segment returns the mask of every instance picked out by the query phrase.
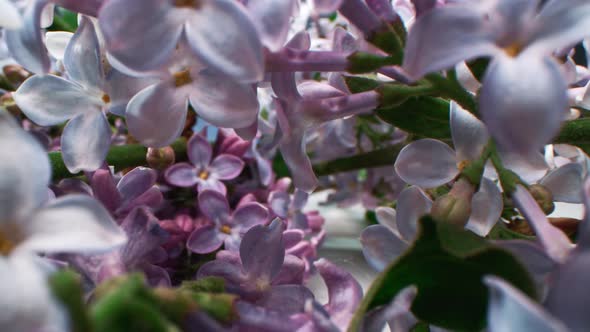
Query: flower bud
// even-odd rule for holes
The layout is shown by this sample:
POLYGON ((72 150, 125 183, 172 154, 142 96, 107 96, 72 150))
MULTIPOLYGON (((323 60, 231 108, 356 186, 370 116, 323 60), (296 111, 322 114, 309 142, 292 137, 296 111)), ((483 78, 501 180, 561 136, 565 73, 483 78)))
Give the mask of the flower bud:
POLYGON ((175 160, 175 153, 171 146, 167 146, 160 148, 149 148, 146 156, 146 160, 149 166, 154 169, 161 170, 166 168, 174 164, 175 160))
POLYGON ((461 227, 465 226, 471 213, 471 201, 475 188, 466 179, 460 178, 453 186, 453 187, 449 193, 436 199, 431 210, 431 214, 433 218, 442 222, 446 222, 457 225, 461 227))
POLYGON ((538 184, 534 184, 529 187, 529 191, 535 200, 541 208, 545 214, 549 214, 553 212, 555 206, 554 205, 552 193, 548 189, 542 185, 538 184))
POLYGON ((7 65, 3 67, 3 72, 7 80, 11 83, 17 85, 19 85, 27 79, 30 75, 31 74, 22 67, 23 66, 15 65, 7 65))

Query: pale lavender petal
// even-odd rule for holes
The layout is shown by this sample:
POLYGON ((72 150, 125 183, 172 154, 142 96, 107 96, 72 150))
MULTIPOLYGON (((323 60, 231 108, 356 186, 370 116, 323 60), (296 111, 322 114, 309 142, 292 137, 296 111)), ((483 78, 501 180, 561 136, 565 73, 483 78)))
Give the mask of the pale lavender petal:
POLYGON ((584 169, 579 163, 569 163, 554 170, 547 174, 539 183, 549 189, 553 196, 553 199, 558 202, 575 203, 582 203, 582 186, 584 174, 584 169))
POLYGON ((251 0, 247 2, 248 10, 254 19, 253 20, 257 25, 263 44, 272 51, 277 51, 282 48, 286 41, 291 21, 291 16, 294 14, 297 2, 293 0, 278 1, 270 0, 251 0))
POLYGON ((349 32, 341 27, 337 27, 334 32, 333 40, 332 45, 332 50, 336 52, 352 53, 358 49, 358 45, 357 41, 353 35, 349 32))
POLYGON ((535 233, 538 239, 543 246, 548 255, 557 262, 563 262, 568 256, 574 246, 562 231, 550 223, 542 210, 529 192, 522 185, 518 185, 512 196, 515 205, 525 218, 535 233))
POLYGON ((226 286, 228 289, 232 289, 238 290, 240 285, 246 281, 246 277, 242 274, 241 265, 219 259, 219 253, 217 259, 206 263, 199 268, 197 275, 197 279, 206 277, 211 276, 221 277, 227 282, 226 286))
POLYGON ((258 331, 289 332, 294 331, 307 332, 304 330, 299 329, 304 323, 303 319, 297 319, 298 316, 289 316, 283 313, 270 309, 255 305, 245 301, 236 301, 235 308, 240 318, 240 325, 250 331, 258 331))
POLYGON ((272 309, 287 314, 295 314, 303 312, 305 303, 314 298, 313 294, 307 287, 300 285, 279 285, 271 288, 260 300, 256 301, 256 304, 266 308, 272 309))
POLYGON ((136 198, 152 187, 156 182, 158 174, 155 170, 145 167, 136 167, 124 175, 117 184, 117 188, 123 199, 128 200, 136 198))
POLYGON ((201 211, 208 219, 218 225, 225 224, 229 219, 230 213, 230 209, 229 204, 224 194, 217 191, 211 190, 205 190, 199 193, 198 200, 201 211))
POLYGON ((269 194, 268 204, 273 213, 282 218, 286 218, 288 214, 288 211, 291 198, 289 193, 282 191, 274 191, 269 194))
POLYGON ((303 133, 299 132, 291 132, 291 135, 283 137, 283 139, 280 144, 280 151, 292 175, 294 181, 295 187, 306 192, 311 192, 316 188, 318 181, 313 170, 311 163, 305 152, 305 143, 303 137, 303 133))
POLYGON ((96 32, 93 23, 88 17, 82 16, 79 26, 69 43, 65 51, 64 60, 64 66, 69 78, 85 87, 87 89, 98 92, 103 90, 104 75, 102 65, 101 52, 96 32))
POLYGON ((48 31, 45 35, 45 40, 46 46, 50 55, 54 58, 58 60, 63 61, 65 54, 66 49, 74 33, 62 31, 48 31))
POLYGON ((521 264, 526 267, 530 274, 537 280, 541 282, 545 282, 545 277, 554 270, 559 265, 549 257, 545 252, 542 246, 535 242, 527 240, 499 240, 492 243, 506 250, 519 260, 521 264))
POLYGON ((212 67, 238 80, 252 82, 261 80, 264 73, 264 63, 261 43, 254 24, 241 4, 232 0, 201 1, 199 9, 195 11, 185 25, 185 34, 191 48, 203 61, 212 67))
POLYGON ((105 252, 124 245, 127 240, 125 233, 114 221, 107 210, 95 200, 85 195, 72 195, 59 198, 52 202, 35 213, 28 223, 22 225, 28 237, 19 247, 39 252, 62 252, 95 253, 105 252))
POLYGON ((61 144, 63 161, 70 172, 74 174, 80 171, 93 171, 102 166, 109 150, 111 141, 111 129, 104 113, 97 111, 91 111, 84 114, 80 114, 68 122, 64 129, 61 139, 61 144))
POLYGON ((477 193, 474 194, 471 203, 471 214, 465 228, 475 233, 480 236, 485 237, 493 227, 500 219, 503 208, 503 200, 502 195, 496 184, 492 181, 484 177, 480 183, 480 187, 477 193))
POLYGON ((120 194, 114 182, 114 180, 110 170, 98 169, 93 173, 91 180, 91 184, 93 195, 96 199, 100 201, 107 209, 111 211, 115 211, 118 206, 120 206, 122 199, 120 194))
POLYGON ((43 126, 49 126, 59 124, 80 114, 99 109, 99 107, 94 101, 90 99, 86 91, 80 86, 57 76, 49 75, 35 75, 25 81, 14 94, 15 101, 19 107, 28 118, 37 124, 43 126))
POLYGON ((535 303, 520 291, 502 279, 491 275, 484 278, 484 282, 488 287, 490 292, 488 308, 488 328, 490 332, 521 331, 560 332, 566 332, 567 330, 563 324, 553 317, 538 304, 535 303))
POLYGON ((590 177, 583 182, 582 191, 583 189, 583 200, 585 215, 584 220, 580 224, 578 228, 578 246, 579 250, 587 250, 590 246, 590 177))
POLYGON ((464 109, 455 102, 450 102, 450 120, 452 137, 458 161, 463 161, 467 160, 471 161, 480 157, 486 144, 488 143, 489 137, 487 130, 484 124, 472 114, 464 109))
POLYGON ((396 212, 393 208, 387 207, 377 207, 375 210, 377 220, 379 224, 384 226, 391 230, 395 234, 399 234, 397 226, 396 216, 397 216, 396 212))
POLYGON ((180 187, 191 187, 199 183, 199 178, 195 168, 193 165, 186 163, 178 163, 168 168, 165 172, 164 176, 167 182, 173 185, 180 187))
POLYGON ((590 269, 590 255, 587 251, 576 254, 572 257, 552 275, 552 281, 546 301, 546 308, 557 318, 567 325, 570 331, 586 331, 590 325, 590 317, 587 310, 588 306, 589 292, 586 286, 590 269))
POLYGON ((225 234, 221 233, 216 225, 207 226, 201 227, 196 230, 192 232, 187 241, 187 248, 193 252, 200 254, 205 254, 210 253, 220 248, 225 238, 225 234))
POLYGON ((250 202, 252 203, 247 203, 237 208, 234 212, 232 216, 233 224, 237 227, 239 227, 244 233, 252 227, 258 225, 262 225, 266 223, 268 218, 268 211, 266 207, 259 203, 255 202, 250 202))
POLYGON ((163 195, 159 188, 154 185, 138 197, 124 203, 122 207, 116 212, 124 214, 135 207, 141 206, 145 206, 149 207, 153 209, 157 209, 164 199, 163 195))
POLYGON ((461 5, 455 4, 450 4, 427 12, 413 25, 408 34, 404 57, 403 69, 416 80, 428 73, 437 71, 451 67, 460 62, 482 56, 493 55, 500 50, 495 44, 495 32, 485 22, 482 12, 470 4, 461 5))
POLYGON ((142 266, 141 265, 141 269, 144 273, 147 281, 150 286, 155 287, 171 287, 172 283, 170 279, 170 276, 167 270, 159 266, 150 264, 146 264, 142 266))
POLYGON ((295 190, 293 194, 293 199, 291 204, 293 210, 299 211, 303 209, 307 203, 309 195, 308 193, 302 190, 295 188, 295 190))
POLYGON ((404 241, 412 242, 417 234, 418 219, 429 212, 433 202, 416 186, 413 186, 402 191, 397 201, 397 227, 404 241))
POLYGON ((403 148, 399 154, 394 164, 397 174, 407 183, 425 188, 433 188, 447 183, 457 176, 458 172, 456 156, 454 151, 447 145, 440 141, 432 139, 422 139, 411 143, 403 148))
POLYGON ((500 148, 499 150, 500 156, 505 167, 513 171, 528 183, 532 183, 536 182, 544 176, 549 169, 549 167, 545 159, 541 153, 536 151, 528 155, 523 155, 513 152, 504 151, 500 148))
POLYGON ((314 263, 326 285, 328 289, 329 302, 326 306, 327 311, 331 314, 331 319, 335 325, 342 329, 346 329, 353 315, 361 301, 363 296, 362 286, 354 279, 352 275, 334 264, 322 258, 314 263))
POLYGON ((556 63, 551 58, 543 58, 535 55, 527 56, 523 54, 515 58, 504 56, 499 56, 490 64, 483 80, 479 98, 480 110, 483 120, 492 136, 504 149, 525 155, 539 150, 557 134, 566 114, 567 106, 566 84, 556 63))
POLYGON ((100 28, 103 33, 108 51, 111 55, 128 68, 139 71, 145 71, 158 68, 168 60, 178 44, 183 28, 183 21, 177 18, 170 2, 158 0, 116 0, 107 1, 101 9, 99 17, 100 28))
POLYGON ((137 266, 137 264, 146 259, 151 252, 157 249, 168 240, 170 235, 165 230, 160 227, 158 220, 147 207, 139 207, 132 210, 125 218, 121 224, 121 228, 125 231, 129 240, 125 246, 121 249, 121 260, 128 266, 137 266))
POLYGON ((294 255, 288 254, 284 257, 284 261, 279 271, 272 281, 272 285, 291 284, 302 284, 303 282, 304 275, 306 271, 306 262, 302 259, 294 255))
POLYGON ((340 6, 344 0, 313 0, 313 5, 316 12, 320 14, 330 14, 336 11, 340 6))
POLYGON ((23 19, 17 8, 15 6, 10 0, 0 0, 0 26, 6 29, 13 29, 13 30, 21 28, 23 25, 23 19))
POLYGON ((547 2, 543 6, 541 11, 536 18, 533 32, 530 37, 528 42, 531 43, 528 48, 533 52, 542 52, 549 54, 556 50, 572 46, 589 36, 590 24, 590 3, 584 0, 552 0, 547 2))
POLYGON ((46 151, 33 136, 25 132, 8 112, 0 111, 0 160, 3 160, 0 164, 0 196, 0 224, 25 218, 47 198, 47 189, 51 176, 51 168, 46 151))
POLYGON ((211 175, 220 180, 230 180, 236 178, 242 171, 245 165, 244 161, 240 158, 232 155, 226 154, 219 155, 213 160, 208 169, 210 171, 211 175))
POLYGON ((197 114, 206 121, 218 127, 235 128, 244 128, 249 126, 256 121, 259 107, 256 92, 251 85, 238 83, 208 69, 200 72, 198 77, 191 85, 190 101, 197 114))
POLYGON ((279 272, 283 264, 285 256, 285 251, 282 239, 283 226, 281 221, 276 219, 268 226, 256 226, 249 230, 243 237, 239 251, 244 270, 249 275, 253 278, 270 282, 279 272))
POLYGON ((363 254, 368 263, 377 271, 383 271, 388 266, 401 254, 407 249, 408 243, 399 238, 386 227, 381 225, 371 225, 362 231, 360 238, 363 254))
POLYGON ((48 1, 46 0, 38 0, 25 7, 25 12, 23 16, 24 20, 22 28, 14 30, 5 30, 5 40, 8 48, 14 59, 29 71, 40 74, 48 72, 50 68, 50 59, 44 44, 44 39, 40 25, 42 12, 48 1))
POLYGON ((143 89, 158 82, 157 78, 152 76, 142 77, 135 77, 127 75, 120 71, 112 67, 106 75, 105 92, 110 98, 110 103, 108 106, 108 111, 119 116, 125 116, 126 107, 130 99, 143 89))
POLYGON ((305 235, 304 231, 302 230, 286 230, 283 234, 283 241, 286 249, 288 249, 300 243, 303 239, 305 235))
POLYGON ((127 106, 126 115, 126 121, 130 134, 143 144, 152 147, 162 147, 170 144, 179 137, 183 129, 188 109, 188 100, 179 89, 175 89, 169 82, 163 82, 151 86, 141 91, 130 100, 127 106))
POLYGON ((228 194, 227 193, 227 189, 223 182, 211 177, 210 178, 204 181, 199 181, 198 190, 199 193, 206 190, 210 190, 218 192, 224 195, 228 194))
POLYGON ((205 170, 209 165, 211 161, 212 157, 212 149, 210 144, 205 138, 200 135, 193 135, 189 140, 187 144, 187 154, 191 163, 196 166, 200 170, 205 170))

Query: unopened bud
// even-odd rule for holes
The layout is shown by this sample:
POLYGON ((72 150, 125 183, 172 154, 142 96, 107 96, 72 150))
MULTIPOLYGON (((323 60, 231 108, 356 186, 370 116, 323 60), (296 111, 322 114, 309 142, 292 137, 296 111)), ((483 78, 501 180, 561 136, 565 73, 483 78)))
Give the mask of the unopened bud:
POLYGON ((453 187, 449 193, 436 199, 432 207, 431 212, 432 217, 437 220, 457 225, 461 227, 464 227, 469 219, 471 212, 471 201, 475 188, 466 179, 459 179, 453 186, 453 187))
POLYGON ((23 66, 15 65, 7 65, 3 67, 3 72, 7 80, 11 83, 17 85, 19 85, 27 79, 30 75, 31 74, 22 67, 23 66))
POLYGON ((542 185, 538 184, 534 184, 529 187, 529 191, 535 200, 541 208, 545 214, 551 214, 554 210, 554 203, 552 194, 547 188, 542 185))
POLYGON ((146 159, 147 162, 150 167, 159 170, 165 169, 175 163, 175 153, 171 146, 167 146, 160 148, 148 148, 146 159))

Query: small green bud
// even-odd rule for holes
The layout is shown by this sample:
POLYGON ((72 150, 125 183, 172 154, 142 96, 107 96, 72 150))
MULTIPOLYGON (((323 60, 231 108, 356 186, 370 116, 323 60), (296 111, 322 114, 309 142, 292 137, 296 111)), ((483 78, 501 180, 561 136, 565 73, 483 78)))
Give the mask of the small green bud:
POLYGON ((538 184, 534 184, 529 187, 529 191, 535 200, 541 208, 547 215, 553 212, 555 207, 552 194, 547 188, 542 185, 538 184))
POLYGON ((457 225, 457 226, 464 227, 468 220, 471 213, 471 200, 474 193, 474 186, 469 183, 466 179, 460 178, 453 186, 450 192, 436 199, 432 207, 431 212, 432 217, 437 220, 457 225))

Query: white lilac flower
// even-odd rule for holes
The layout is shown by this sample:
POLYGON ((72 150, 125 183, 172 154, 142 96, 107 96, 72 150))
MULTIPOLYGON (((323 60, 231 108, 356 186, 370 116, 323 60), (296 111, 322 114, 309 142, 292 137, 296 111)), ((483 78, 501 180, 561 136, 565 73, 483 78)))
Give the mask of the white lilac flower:
POLYGON ((461 61, 488 56, 492 57, 482 82, 479 98, 480 112, 493 137, 505 148, 526 155, 539 149, 554 137, 566 115, 568 108, 566 89, 567 85, 556 59, 551 56, 554 51, 570 47, 590 34, 590 2, 583 0, 549 0, 542 5, 540 0, 486 0, 456 2, 431 10, 420 17, 409 32, 403 66, 409 75, 417 79, 429 73, 452 67, 461 61))
POLYGON ((38 125, 51 126, 70 120, 65 127, 61 139, 61 146, 64 162, 70 172, 75 173, 81 170, 92 171, 102 166, 111 143, 111 129, 105 114, 106 111, 119 114, 124 110, 127 102, 134 92, 139 90, 147 81, 128 77, 113 69, 107 70, 104 65, 99 42, 93 23, 89 18, 83 17, 77 31, 71 39, 65 52, 64 65, 69 79, 51 75, 35 75, 25 81, 14 94, 14 99, 19 107, 27 117, 38 125))
POLYGON ((66 331, 67 320, 53 298, 46 284, 46 278, 50 270, 36 253, 55 253, 66 252, 89 253, 103 252, 123 245, 126 240, 125 234, 114 222, 105 208, 88 196, 77 195, 65 196, 46 203, 51 172, 47 154, 36 140, 21 129, 8 113, 0 112, 0 159, 4 162, 0 164, 0 259, 0 290, 3 294, 0 305, 3 309, 0 315, 0 330, 20 332, 41 331, 66 331))
POLYGON ((18 10, 14 4, 9 0, 0 0, 0 27, 8 29, 17 29, 21 28, 23 24, 23 20, 18 10))

